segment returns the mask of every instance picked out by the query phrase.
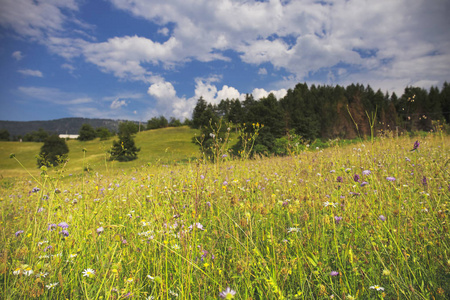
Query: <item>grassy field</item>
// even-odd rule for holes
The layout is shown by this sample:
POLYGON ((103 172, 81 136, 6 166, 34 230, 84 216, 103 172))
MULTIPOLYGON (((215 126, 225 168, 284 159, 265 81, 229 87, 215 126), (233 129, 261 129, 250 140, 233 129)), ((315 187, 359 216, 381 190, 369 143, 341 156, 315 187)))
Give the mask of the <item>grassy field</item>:
MULTIPOLYGON (((104 154, 111 142, 100 148, 98 142, 86 143, 70 142, 71 160, 65 172, 36 173, 36 181, 29 177, 2 182, 1 195, 0 285, 4 299, 210 299, 450 299, 450 248, 449 219, 450 191, 449 156, 450 138, 436 134, 420 138, 417 150, 412 151, 415 140, 405 137, 393 139, 381 138, 373 144, 367 142, 341 147, 304 151, 295 156, 246 160, 225 160, 220 164, 199 163, 181 164, 146 163, 175 160, 195 156, 196 146, 185 143, 185 133, 168 130, 162 133, 146 132, 137 136, 137 145, 143 148, 139 160, 129 167, 115 163, 104 167, 104 154), (84 163, 89 163, 95 172, 82 172, 83 156, 82 148, 88 149, 84 163), (162 142, 168 134, 180 135, 180 139, 169 143, 162 142), (158 154, 144 154, 144 148, 155 146, 158 154)), ((2 152, 15 152, 18 159, 36 150, 24 148, 19 150, 1 148, 2 152)))
MULTIPOLYGON (((135 139, 136 145, 142 149, 138 154, 138 159, 129 163, 112 162, 108 161, 109 156, 107 152, 111 147, 113 138, 105 141, 100 141, 97 139, 92 141, 82 142, 75 140, 68 140, 67 143, 69 147, 69 161, 65 168, 66 173, 74 173, 79 172, 85 167, 89 167, 94 171, 103 173, 110 169, 127 169, 138 168, 149 163, 162 163, 185 162, 192 158, 199 156, 199 147, 191 142, 192 137, 199 131, 184 126, 175 128, 174 127, 141 132, 136 135, 135 139), (84 148, 88 151, 86 153, 82 152, 84 148)), ((41 172, 37 169, 36 156, 38 154, 43 143, 21 142, 0 142, 0 175, 4 177, 14 177, 27 176, 29 171, 36 176, 41 172), (14 153, 20 162, 24 165, 25 169, 19 167, 17 161, 8 158, 11 153, 14 153)))

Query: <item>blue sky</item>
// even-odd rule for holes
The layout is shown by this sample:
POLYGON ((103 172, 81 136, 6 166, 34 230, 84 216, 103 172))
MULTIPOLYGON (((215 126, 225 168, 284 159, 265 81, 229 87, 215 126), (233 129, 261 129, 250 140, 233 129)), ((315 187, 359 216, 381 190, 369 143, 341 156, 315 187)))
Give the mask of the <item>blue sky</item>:
POLYGON ((450 81, 450 2, 446 0, 421 1, 417 0, 340 0, 330 1, 294 0, 247 1, 241 0, 0 0, 0 120, 46 120, 67 117, 106 118, 145 121, 155 116, 190 118, 194 106, 200 95, 212 104, 227 98, 243 98, 246 93, 252 93, 256 99, 273 92, 279 98, 298 83, 345 86, 352 83, 370 84, 374 89, 402 94, 404 88, 411 85, 427 88, 433 85, 440 87, 446 81, 450 81))

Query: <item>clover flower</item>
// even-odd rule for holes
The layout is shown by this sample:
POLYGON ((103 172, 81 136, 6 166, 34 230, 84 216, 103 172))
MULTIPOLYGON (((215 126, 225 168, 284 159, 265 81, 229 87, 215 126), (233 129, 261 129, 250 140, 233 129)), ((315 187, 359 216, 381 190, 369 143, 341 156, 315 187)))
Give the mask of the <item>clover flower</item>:
POLYGON ((360 180, 360 176, 357 174, 355 174, 353 178, 355 182, 358 182, 360 180))
POLYGON ((223 299, 233 299, 236 293, 237 292, 233 290, 228 287, 218 295, 223 299))
POLYGON ((343 182, 343 178, 340 176, 339 175, 336 179, 337 182, 342 183, 343 182))

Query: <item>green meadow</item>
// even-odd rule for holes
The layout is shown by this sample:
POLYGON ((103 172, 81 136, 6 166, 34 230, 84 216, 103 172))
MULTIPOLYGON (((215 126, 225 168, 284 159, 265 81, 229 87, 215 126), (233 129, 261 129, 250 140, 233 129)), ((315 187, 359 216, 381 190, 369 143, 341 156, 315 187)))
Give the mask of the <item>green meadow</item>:
POLYGON ((184 127, 141 132, 135 137, 136 145, 142 149, 136 161, 121 163, 107 161, 107 152, 113 140, 87 142, 69 141, 69 162, 64 166, 48 170, 37 170, 35 156, 42 144, 8 142, 0 143, 1 193, 0 283, 2 299, 316 299, 450 299, 450 236, 449 232, 450 180, 450 138, 437 133, 414 138, 405 137, 393 138, 384 137, 343 146, 335 145, 324 149, 312 147, 285 157, 257 157, 245 160, 225 155, 214 164, 202 160, 197 146, 190 142, 195 130, 184 127))

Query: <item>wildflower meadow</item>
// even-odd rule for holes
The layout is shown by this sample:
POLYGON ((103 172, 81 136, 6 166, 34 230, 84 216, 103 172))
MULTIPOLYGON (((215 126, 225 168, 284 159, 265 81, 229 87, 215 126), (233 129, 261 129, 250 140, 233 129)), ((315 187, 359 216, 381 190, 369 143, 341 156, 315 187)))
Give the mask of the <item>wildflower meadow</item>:
MULTIPOLYGON (((450 299, 450 251, 449 218, 450 192, 449 155, 450 139, 437 133, 419 137, 380 138, 344 146, 335 145, 324 149, 309 149, 281 157, 256 157, 249 159, 239 159, 226 155, 214 163, 199 159, 183 165, 169 164, 150 164, 124 170, 116 168, 69 174, 62 165, 55 170, 42 168, 39 176, 32 175, 2 182, 0 198, 1 219, 0 258, 0 299, 315 299, 450 299)), ((19 165, 21 158, 10 155, 19 165)))

